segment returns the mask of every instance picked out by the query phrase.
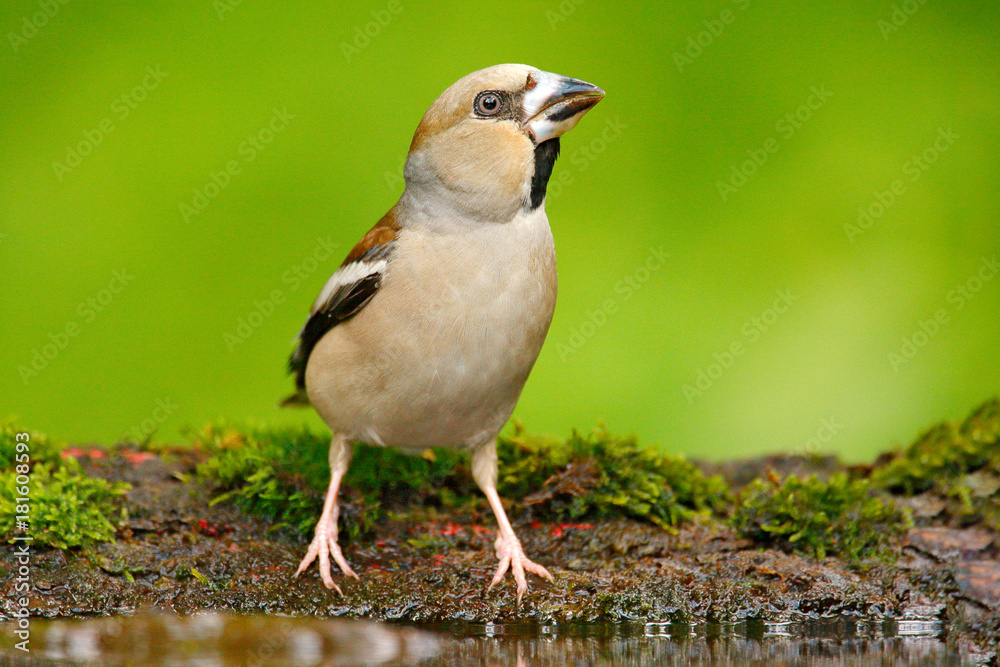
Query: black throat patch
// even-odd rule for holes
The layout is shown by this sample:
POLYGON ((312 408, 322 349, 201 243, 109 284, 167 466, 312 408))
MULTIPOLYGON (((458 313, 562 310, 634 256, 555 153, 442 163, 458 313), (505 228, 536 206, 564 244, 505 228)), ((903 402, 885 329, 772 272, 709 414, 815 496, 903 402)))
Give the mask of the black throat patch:
POLYGON ((559 138, 557 137, 539 144, 534 151, 534 172, 532 178, 529 199, 529 209, 533 210, 540 206, 545 198, 547 185, 560 150, 559 138))

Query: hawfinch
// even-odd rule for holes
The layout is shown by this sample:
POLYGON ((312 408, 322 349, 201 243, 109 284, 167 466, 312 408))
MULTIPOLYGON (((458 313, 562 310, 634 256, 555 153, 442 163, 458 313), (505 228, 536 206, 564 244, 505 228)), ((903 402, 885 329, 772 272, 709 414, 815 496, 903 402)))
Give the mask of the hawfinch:
POLYGON ((527 558, 498 497, 496 437, 510 417, 549 328, 556 300, 557 276, 553 239, 544 208, 547 183, 559 151, 559 140, 605 93, 592 84, 518 64, 503 64, 471 73, 450 86, 428 109, 414 134, 405 166, 405 189, 395 206, 367 232, 319 292, 288 364, 300 391, 288 401, 310 402, 333 433, 329 454, 331 479, 314 538, 295 575, 300 574, 316 559, 324 584, 339 591, 330 573, 331 557, 346 575, 357 577, 338 547, 338 490, 350 460, 354 441, 418 452, 435 445, 470 450, 473 477, 489 501, 499 526, 494 548, 500 562, 489 588, 499 583, 509 568, 516 580, 518 603, 527 588, 525 570, 550 579, 549 571, 527 558))

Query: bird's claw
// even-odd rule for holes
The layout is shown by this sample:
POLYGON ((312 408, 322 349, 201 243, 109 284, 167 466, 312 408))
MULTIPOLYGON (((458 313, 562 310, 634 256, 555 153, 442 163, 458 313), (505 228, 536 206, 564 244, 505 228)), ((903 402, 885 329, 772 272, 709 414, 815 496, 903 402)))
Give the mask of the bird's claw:
POLYGON ((501 581, 510 568, 517 586, 517 604, 520 604, 522 598, 527 589, 527 583, 524 571, 530 572, 551 581, 553 577, 544 567, 527 558, 519 541, 516 536, 505 537, 499 533, 495 543, 497 557, 500 561, 497 571, 486 591, 488 591, 501 581))
POLYGON ((330 561, 331 556, 344 574, 359 579, 358 575, 354 572, 347 562, 337 542, 337 534, 332 532, 322 522, 317 527, 315 535, 294 576, 297 576, 307 569, 312 562, 318 558, 318 565, 321 578, 326 587, 336 590, 339 594, 343 595, 342 589, 332 579, 330 561))

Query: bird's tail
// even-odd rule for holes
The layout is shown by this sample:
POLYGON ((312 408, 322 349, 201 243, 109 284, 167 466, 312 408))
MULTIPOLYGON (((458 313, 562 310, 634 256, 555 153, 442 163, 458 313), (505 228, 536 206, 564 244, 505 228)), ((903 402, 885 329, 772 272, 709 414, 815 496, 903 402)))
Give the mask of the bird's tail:
POLYGON ((295 408, 308 407, 310 403, 306 390, 302 389, 286 397, 279 402, 277 406, 284 408, 295 408))

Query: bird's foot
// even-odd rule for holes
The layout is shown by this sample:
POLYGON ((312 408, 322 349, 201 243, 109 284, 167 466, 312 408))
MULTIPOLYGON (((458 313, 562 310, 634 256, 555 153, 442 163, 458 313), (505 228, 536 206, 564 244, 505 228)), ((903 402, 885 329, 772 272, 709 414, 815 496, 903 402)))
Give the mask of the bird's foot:
POLYGON ((552 576, 544 567, 527 558, 516 535, 504 536, 503 532, 499 532, 495 543, 496 555, 500 562, 497 570, 487 590, 489 590, 502 580, 509 568, 512 572, 517 586, 517 603, 519 604, 527 588, 525 573, 527 571, 552 581, 552 576))
POLYGON ((358 579, 358 576, 347 563, 337 542, 336 515, 334 514, 333 519, 334 527, 330 527, 330 522, 327 517, 321 517, 316 529, 314 538, 311 543, 294 576, 298 577, 318 556, 318 565, 321 578, 325 586, 336 590, 339 594, 343 594, 340 588, 334 581, 331 575, 330 557, 334 560, 345 575, 358 579))

